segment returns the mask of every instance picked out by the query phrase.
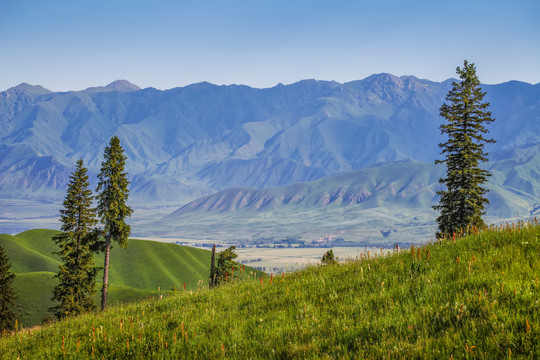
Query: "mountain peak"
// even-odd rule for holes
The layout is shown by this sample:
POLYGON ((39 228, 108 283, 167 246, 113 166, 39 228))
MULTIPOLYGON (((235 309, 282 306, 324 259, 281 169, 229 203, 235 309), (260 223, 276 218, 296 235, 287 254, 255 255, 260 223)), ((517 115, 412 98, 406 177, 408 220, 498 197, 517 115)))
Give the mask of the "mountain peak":
POLYGON ((398 82, 402 80, 401 78, 395 75, 388 73, 380 73, 378 74, 373 74, 364 79, 365 80, 378 81, 389 81, 398 82))
POLYGON ((140 90, 141 88, 134 84, 133 84, 126 80, 117 80, 107 85, 106 88, 109 89, 116 91, 124 92, 128 92, 140 90))
POLYGON ((7 90, 7 91, 14 92, 23 92, 30 95, 41 95, 52 92, 52 91, 45 88, 39 85, 33 85, 26 83, 22 83, 18 85, 7 90))

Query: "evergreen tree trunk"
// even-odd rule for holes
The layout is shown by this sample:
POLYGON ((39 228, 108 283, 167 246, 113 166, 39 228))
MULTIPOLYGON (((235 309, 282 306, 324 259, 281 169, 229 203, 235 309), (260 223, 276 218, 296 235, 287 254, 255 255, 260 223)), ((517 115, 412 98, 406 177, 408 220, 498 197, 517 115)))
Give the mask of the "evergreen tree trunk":
POLYGON ((210 273, 209 286, 212 287, 214 286, 215 270, 215 256, 216 246, 214 242, 212 249, 211 260, 210 273))
POLYGON ((107 236, 106 239, 105 247, 104 266, 103 283, 102 288, 101 311, 105 309, 107 305, 108 285, 109 266, 110 256, 111 241, 109 236, 107 236))

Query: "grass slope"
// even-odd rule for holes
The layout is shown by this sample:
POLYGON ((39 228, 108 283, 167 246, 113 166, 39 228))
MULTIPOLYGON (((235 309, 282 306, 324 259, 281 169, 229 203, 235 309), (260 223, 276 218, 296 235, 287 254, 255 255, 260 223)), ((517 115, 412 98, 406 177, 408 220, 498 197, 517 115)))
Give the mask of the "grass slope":
POLYGON ((56 284, 56 280, 52 278, 55 274, 51 272, 37 271, 36 272, 17 274, 14 283, 14 288, 18 295, 17 303, 20 305, 20 316, 18 320, 22 325, 27 327, 41 323, 42 319, 48 316, 48 309, 54 305, 52 299, 52 290, 56 284))
MULTIPOLYGON (((14 288, 18 295, 17 302, 19 306, 19 322, 22 326, 27 327, 42 323, 43 319, 51 316, 48 309, 56 304, 52 300, 52 291, 57 282, 54 278, 55 273, 49 272, 32 272, 28 273, 17 274, 14 283, 14 288)), ((114 285, 110 285, 109 290, 108 299, 110 304, 117 305, 136 301, 150 297, 154 297, 158 295, 158 290, 153 291, 122 286, 114 285)), ((96 304, 100 304, 101 296, 99 283, 94 298, 96 304)))
POLYGON ((471 359, 540 358, 540 240, 540 225, 526 227, 492 229, 453 241, 439 242, 416 249, 409 249, 384 257, 325 267, 315 266, 294 274, 261 281, 232 282, 214 290, 201 290, 172 295, 161 300, 152 300, 110 309, 103 313, 72 318, 30 333, 25 331, 0 340, 0 351, 6 359, 27 358, 59 358, 63 356, 75 359, 96 358, 168 359, 173 358, 403 358, 467 358, 471 359))
POLYGON ((56 246, 51 239, 58 231, 40 229, 27 231, 21 233, 13 236, 12 235, 0 234, 0 244, 5 248, 12 265, 12 270, 15 274, 40 271, 52 272, 54 273, 58 271, 58 267, 60 263, 58 255, 53 255, 52 252, 57 250, 56 246))
MULTIPOLYGON (((195 288, 199 280, 206 282, 209 277, 209 269, 211 252, 207 250, 181 246, 174 244, 130 239, 128 249, 123 249, 114 245, 111 254, 110 280, 111 284, 149 290, 171 290, 176 286, 181 287, 184 282, 191 288, 195 288)), ((96 262, 102 266, 103 262, 103 255, 96 257, 96 262)), ((102 277, 102 272, 97 276, 102 277)))
MULTIPOLYGON (((128 302, 158 295, 159 292, 183 288, 184 282, 188 290, 197 288, 200 280, 208 282, 211 251, 158 242, 130 239, 127 250, 114 245, 111 254, 111 264, 109 276, 109 304, 120 302, 128 302)), ((0 243, 6 250, 12 264, 12 270, 16 275, 14 286, 19 296, 19 303, 22 309, 20 321, 25 326, 39 324, 48 314, 48 310, 54 303, 50 300, 56 281, 53 277, 58 271, 59 257, 51 253, 56 250, 56 246, 51 239, 57 231, 40 229, 28 231, 15 235, 0 235, 0 243)), ((103 255, 98 255, 95 260, 97 265, 103 265, 103 255)), ((101 285, 98 284, 96 298, 97 304, 101 285)), ((102 280, 102 272, 99 272, 97 280, 102 280)))

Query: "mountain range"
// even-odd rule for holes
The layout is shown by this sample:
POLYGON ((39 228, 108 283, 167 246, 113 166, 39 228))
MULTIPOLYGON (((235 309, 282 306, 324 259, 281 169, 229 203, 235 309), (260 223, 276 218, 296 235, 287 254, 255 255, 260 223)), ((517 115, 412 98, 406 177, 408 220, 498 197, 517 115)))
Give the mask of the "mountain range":
MULTIPOLYGON (((101 164, 103 150, 112 135, 119 135, 128 158, 127 167, 131 182, 131 199, 133 206, 147 209, 159 206, 178 207, 178 211, 161 219, 151 219, 133 230, 142 233, 176 234, 194 223, 209 225, 193 227, 201 237, 213 232, 222 234, 244 219, 258 217, 255 227, 260 227, 260 217, 274 218, 275 223, 264 231, 251 229, 249 237, 262 236, 278 229, 286 217, 299 220, 293 228, 284 227, 284 231, 298 232, 317 225, 341 228, 340 220, 327 214, 331 208, 338 212, 361 212, 368 221, 348 219, 347 223, 359 231, 375 224, 383 228, 414 224, 419 221, 432 226, 435 215, 430 207, 436 200, 437 180, 443 170, 432 163, 439 157, 438 143, 444 141, 439 130, 442 121, 438 113, 453 80, 435 82, 408 76, 398 77, 383 73, 343 84, 331 81, 304 80, 293 84, 260 89, 240 85, 220 86, 205 82, 163 91, 151 88, 142 89, 124 80, 80 91, 53 92, 38 86, 23 84, 0 93, 0 218, 13 216, 13 205, 20 201, 60 205, 74 161, 82 157, 93 180, 101 164), (314 216, 315 223, 301 222, 302 209, 314 216)), ((490 159, 489 167, 493 173, 488 217, 497 219, 536 213, 540 204, 538 191, 540 128, 540 85, 512 81, 495 85, 482 85, 496 122, 490 125, 490 134, 497 142, 487 147, 490 159)))

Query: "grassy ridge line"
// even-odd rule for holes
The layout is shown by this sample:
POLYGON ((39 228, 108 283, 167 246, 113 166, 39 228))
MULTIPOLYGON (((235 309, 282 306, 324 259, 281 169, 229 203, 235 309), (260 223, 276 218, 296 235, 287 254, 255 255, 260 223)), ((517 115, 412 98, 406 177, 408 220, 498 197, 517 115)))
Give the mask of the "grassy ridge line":
MULTIPOLYGON (((207 250, 181 246, 174 244, 133 239, 129 239, 128 248, 113 247, 111 254, 110 284, 148 290, 171 289, 175 286, 181 286, 185 282, 188 287, 195 288, 198 281, 208 279, 209 274, 210 252, 207 250)), ((1 234, 0 243, 5 247, 11 262, 13 271, 17 274, 38 271, 44 271, 56 273, 60 264, 58 256, 51 254, 58 249, 52 240, 57 231, 40 229, 27 231, 14 236, 1 234)), ((96 265, 101 266, 103 262, 103 255, 99 254, 95 258, 96 265)), ((102 277, 102 272, 98 274, 98 279, 102 277)))
POLYGON ((12 270, 15 274, 39 271, 57 272, 60 263, 57 255, 51 253, 56 250, 56 246, 51 239, 57 232, 50 230, 34 230, 21 233, 14 236, 5 234, 0 234, 0 243, 6 250, 12 265, 12 270))
POLYGON ((110 309, 106 313, 82 316, 48 326, 34 333, 22 332, 0 341, 0 351, 6 359, 67 357, 77 359, 92 357, 145 359, 192 358, 326 358, 480 358, 540 358, 540 283, 540 226, 491 230, 457 240, 431 244, 413 251, 409 249, 387 257, 324 267, 315 266, 282 278, 276 276, 271 284, 268 279, 234 283, 210 291, 202 290, 110 309))
MULTIPOLYGON (((181 246, 174 244, 142 240, 130 239, 128 249, 123 249, 117 246, 112 249, 111 254, 110 283, 117 285, 157 291, 158 287, 164 290, 182 286, 184 282, 191 288, 196 288, 197 281, 202 280, 206 283, 209 276, 209 270, 211 253, 207 250, 181 246)), ((96 257, 96 264, 103 265, 103 254, 96 257)), ((102 278, 102 272, 99 272, 98 279, 102 278)))

